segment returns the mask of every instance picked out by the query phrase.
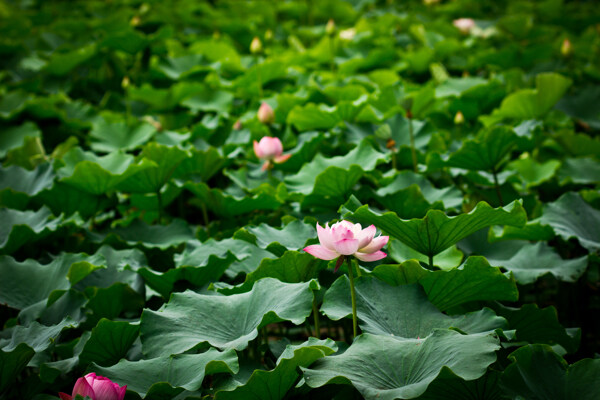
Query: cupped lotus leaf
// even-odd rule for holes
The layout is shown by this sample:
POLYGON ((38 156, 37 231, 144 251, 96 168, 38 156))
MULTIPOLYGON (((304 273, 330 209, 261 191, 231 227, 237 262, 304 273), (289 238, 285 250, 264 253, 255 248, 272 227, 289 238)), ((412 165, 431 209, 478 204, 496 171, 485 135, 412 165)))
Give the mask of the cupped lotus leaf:
POLYGON ((357 337, 349 348, 343 354, 326 357, 317 361, 308 369, 303 369, 305 381, 308 386, 315 388, 331 383, 344 384, 351 384, 368 400, 413 399, 424 393, 429 385, 439 374, 442 368, 447 367, 456 375, 466 380, 472 380, 481 377, 496 359, 495 351, 500 348, 498 340, 493 334, 462 335, 456 331, 438 329, 425 339, 400 339, 387 336, 364 334, 357 337))
POLYGON ((214 147, 209 147, 203 150, 199 149, 191 149, 189 156, 183 159, 176 169, 173 175, 174 178, 188 179, 193 178, 199 178, 202 182, 206 182, 223 168, 228 165, 231 160, 223 156, 220 150, 214 147))
MULTIPOLYGON (((9 151, 24 146, 26 138, 41 138, 41 132, 33 122, 26 122, 21 125, 5 128, 3 128, 2 135, 0 135, 0 158, 4 158, 9 151)), ((0 103, 0 116, 2 112, 1 107, 2 103, 0 103)), ((8 95, 3 98, 5 102, 8 97, 8 95)))
POLYGON ((213 69, 207 59, 201 54, 190 54, 177 57, 167 57, 155 66, 155 67, 169 78, 173 80, 179 80, 193 75, 197 73, 207 72, 213 69))
POLYGON ((21 372, 24 369, 35 354, 35 351, 25 343, 21 343, 11 351, 6 351, 0 350, 0 393, 3 393, 7 389, 12 386, 14 382, 21 372))
POLYGON ((555 232, 566 240, 572 237, 576 237, 580 244, 588 250, 593 251, 600 249, 600 211, 594 208, 584 201, 579 194, 572 192, 568 192, 563 195, 557 200, 551 203, 547 203, 544 207, 540 222, 551 226, 555 232))
POLYGON ((489 228, 487 240, 491 243, 508 240, 518 240, 539 241, 552 239, 555 235, 554 231, 550 226, 541 224, 538 220, 532 220, 522 227, 505 226, 503 227, 497 226, 489 228))
POLYGON ((275 249, 281 254, 287 250, 298 250, 306 246, 308 240, 315 238, 317 234, 315 227, 307 224, 299 220, 296 220, 291 222, 279 229, 270 226, 264 223, 257 226, 247 226, 234 234, 234 238, 239 238, 250 242, 264 249, 275 249))
POLYGON ((43 191, 37 195, 35 200, 41 202, 51 209, 54 214, 64 213, 67 217, 78 213, 83 219, 88 219, 96 215, 100 211, 105 209, 114 203, 112 200, 103 195, 95 195, 62 182, 55 182, 51 188, 43 191))
POLYGON ((283 283, 271 278, 265 278, 256 282, 250 292, 227 296, 201 295, 189 291, 173 294, 170 301, 158 311, 144 310, 141 319, 141 336, 144 354, 148 356, 182 353, 206 342, 217 348, 242 350, 248 346, 248 342, 257 337, 259 328, 275 322, 290 321, 296 325, 301 324, 310 315, 312 308, 314 281, 294 284, 283 283))
POLYGON ((157 193, 169 180, 180 163, 188 157, 188 153, 177 147, 166 146, 155 143, 148 143, 143 149, 139 156, 140 160, 146 160, 153 164, 152 167, 138 171, 119 183, 118 188, 123 191, 134 193, 157 193))
POLYGON ((30 198, 45 190, 50 188, 53 184, 55 175, 50 164, 45 163, 40 165, 32 171, 16 166, 12 166, 4 168, 0 168, 0 206, 4 206, 21 209, 26 206, 30 198))
MULTIPOLYGON (((392 286, 375 278, 365 276, 355 281, 357 314, 361 330, 366 333, 404 338, 415 338, 429 336, 436 328, 448 328, 453 327, 468 333, 476 333, 493 331, 498 328, 502 329, 507 327, 506 321, 502 317, 498 317, 489 309, 485 308, 480 311, 458 316, 448 316, 439 311, 428 299, 422 288, 415 284, 396 286, 392 286)), ((345 275, 337 279, 324 295, 321 311, 331 319, 337 320, 348 316, 352 314, 349 279, 345 275)))
POLYGON ((98 153, 110 153, 116 151, 123 151, 132 150, 142 145, 152 138, 156 132, 156 128, 150 124, 145 122, 134 125, 130 125, 125 122, 109 122, 102 119, 94 123, 89 135, 92 139, 91 148, 98 153))
POLYGON ((183 100, 180 104, 183 106, 188 108, 194 112, 202 111, 203 112, 216 112, 220 114, 228 114, 232 106, 234 95, 228 91, 216 90, 206 90, 206 91, 196 94, 183 100))
POLYGON ((136 392, 144 398, 173 398, 185 390, 190 391, 195 391, 199 389, 206 376, 221 373, 236 373, 239 368, 237 355, 234 350, 228 350, 221 352, 215 349, 209 349, 208 351, 198 354, 178 354, 161 356, 156 358, 134 361, 122 360, 116 365, 109 367, 103 367, 93 364, 89 369, 100 375, 127 386, 128 391, 136 392))
POLYGON ((150 162, 142 160, 139 164, 134 163, 134 157, 118 152, 114 152, 101 157, 89 152, 84 152, 81 148, 77 147, 68 152, 63 158, 64 166, 57 171, 60 181, 70 185, 92 195, 102 195, 112 190, 120 183, 137 172, 155 166, 150 162))
MULTIPOLYGON (((426 264, 429 262, 428 257, 411 248, 403 243, 395 239, 391 239, 387 244, 388 255, 396 261, 401 262, 410 259, 414 259, 422 262, 426 264)), ((438 267, 443 270, 448 270, 459 266, 462 262, 464 255, 456 246, 452 246, 433 257, 433 266, 438 267)))
POLYGON ((97 47, 95 43, 91 43, 86 46, 63 53, 54 53, 46 66, 45 71, 52 75, 62 76, 67 74, 79 65, 84 63, 97 54, 97 47))
MULTIPOLYGON (((488 260, 492 265, 502 267, 512 272, 517 282, 521 284, 529 284, 534 282, 539 278, 549 273, 559 280, 567 282, 576 282, 583 274, 587 268, 588 260, 587 256, 566 260, 561 258, 552 247, 543 242, 532 243, 524 242, 521 248, 509 258, 496 258, 492 255, 487 256, 488 260)), ((496 246, 502 246, 501 242, 496 246)))
POLYGON ((125 227, 117 227, 102 234, 90 233, 90 237, 93 241, 102 243, 114 240, 126 243, 132 247, 139 244, 147 248, 153 248, 166 249, 170 247, 174 247, 191 240, 195 238, 192 228, 184 221, 180 219, 174 219, 169 225, 149 225, 140 220, 135 220, 129 225, 125 227))
POLYGON ((550 160, 543 163, 539 163, 532 158, 524 158, 513 161, 507 165, 507 170, 515 171, 518 172, 519 176, 523 183, 523 187, 531 187, 536 186, 551 179, 557 172, 561 164, 559 160, 550 160))
POLYGON ((526 304, 519 308, 506 307, 498 303, 493 306, 497 314, 505 318, 509 324, 509 329, 516 330, 516 340, 536 344, 561 345, 568 353, 572 353, 578 350, 581 337, 581 333, 580 329, 566 329, 559 323, 556 309, 552 306, 540 309, 536 304, 526 304))
POLYGON ((536 344, 524 346, 513 352, 507 357, 513 362, 505 370, 501 378, 501 385, 509 395, 523 398, 541 400, 566 400, 570 399, 593 400, 600 397, 600 382, 598 378, 600 374, 600 359, 584 359, 573 364, 569 365, 547 345, 536 344))
POLYGON ((366 99, 366 95, 352 102, 346 101, 338 103, 336 106, 328 106, 324 104, 317 105, 313 103, 309 103, 303 106, 297 105, 289 112, 286 122, 295 127, 300 131, 321 130, 328 130, 333 128, 338 125, 341 121, 348 120, 354 117, 366 99))
POLYGON ((600 162, 594 158, 588 157, 583 158, 568 158, 563 161, 563 165, 558 172, 558 177, 561 183, 564 184, 571 182, 575 184, 596 184, 600 183, 600 162))
POLYGON ((297 174, 286 179, 290 191, 297 192, 307 195, 311 193, 324 196, 328 195, 333 197, 345 194, 358 180, 364 171, 372 171, 378 165, 386 161, 388 157, 382 153, 376 151, 368 141, 362 141, 359 145, 344 156, 339 156, 331 158, 326 158, 319 154, 309 163, 304 165, 297 174), (329 180, 323 178, 319 179, 321 175, 326 176, 329 170, 339 172, 346 172, 349 178, 344 180, 342 186, 338 188, 338 182, 329 180))
POLYGON ((4 208, 0 209, 0 220, 3 222, 0 225, 0 253, 11 253, 15 251, 25 244, 38 240, 58 230, 63 222, 62 218, 54 218, 50 210, 46 207, 42 207, 37 211, 20 211, 4 208))
POLYGON ((310 366, 313 362, 337 351, 337 346, 332 339, 320 340, 313 338, 309 338, 308 341, 298 345, 288 345, 277 361, 276 367, 269 371, 259 370, 255 370, 246 383, 230 391, 222 390, 215 395, 216 400, 248 398, 258 398, 266 400, 279 400, 283 399, 299 377, 298 368, 310 366))
POLYGON ((477 171, 495 171, 500 163, 517 143, 518 138, 513 129, 506 126, 496 126, 483 130, 475 139, 466 141, 460 149, 452 154, 446 163, 448 166, 477 171))
MULTIPOLYGON (((4 94, 2 99, 0 101, 0 116, 4 119, 9 119, 20 113, 34 97, 29 93, 23 90, 18 89, 4 94)), ((8 143, 12 142, 15 137, 15 132, 8 129, 12 134, 0 139, 0 157, 4 157, 6 150, 7 152, 6 143, 4 140, 8 139, 8 143)), ((35 126, 33 123, 27 122, 23 125, 35 126)), ((19 137, 18 142, 21 142, 23 139, 19 137)), ((21 135, 17 132, 16 136, 17 138, 21 135)), ((39 138, 39 130, 37 135, 39 138)))
POLYGON ((282 204, 276 197, 275 188, 265 183, 255 190, 255 194, 248 196, 236 196, 228 194, 217 188, 212 189, 203 182, 195 183, 187 181, 184 186, 197 197, 197 203, 201 205, 205 204, 208 210, 222 218, 230 218, 235 216, 247 214, 257 210, 274 210, 279 208, 282 204))
POLYGON ((0 339, 0 349, 5 352, 10 352, 17 348, 20 344, 25 343, 37 353, 44 351, 54 343, 62 331, 67 328, 73 328, 77 325, 71 318, 66 318, 58 324, 51 326, 46 326, 34 321, 27 326, 18 325, 14 329, 10 339, 0 339))
POLYGON ((276 60, 269 60, 257 64, 246 70, 245 74, 236 79, 234 83, 235 87, 239 89, 245 96, 254 98, 260 95, 260 90, 258 86, 258 82, 262 83, 263 87, 273 81, 280 79, 285 79, 289 77, 288 68, 282 61, 276 60))
POLYGON ((348 202, 343 205, 341 211, 345 218, 367 225, 374 224, 386 234, 390 235, 423 254, 433 257, 473 233, 485 227, 496 225, 524 226, 526 222, 526 213, 522 206, 520 201, 515 201, 505 207, 493 208, 484 202, 480 202, 470 213, 449 217, 440 210, 429 210, 423 219, 401 220, 395 213, 391 212, 382 214, 371 211, 368 205, 362 205, 353 195, 348 202))
POLYGON ((90 338, 85 344, 79 357, 81 363, 86 364, 93 362, 101 366, 109 366, 115 364, 121 359, 125 357, 128 351, 139 334, 139 325, 134 325, 124 321, 112 321, 102 318, 92 330, 90 338))
POLYGON ((438 376, 428 387, 425 393, 418 398, 418 400, 463 400, 467 399, 488 400, 500 400, 504 399, 503 393, 499 385, 500 373, 494 370, 488 370, 484 376, 474 380, 465 380, 455 375, 452 371, 444 367, 438 376))

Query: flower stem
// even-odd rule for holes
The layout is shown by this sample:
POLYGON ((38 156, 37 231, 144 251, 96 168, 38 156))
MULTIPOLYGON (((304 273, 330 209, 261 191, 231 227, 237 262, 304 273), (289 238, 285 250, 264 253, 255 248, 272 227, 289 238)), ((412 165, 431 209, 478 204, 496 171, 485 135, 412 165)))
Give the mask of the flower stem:
POLYGON ((500 188, 498 180, 497 175, 496 169, 492 169, 492 171, 495 187, 496 193, 501 207, 502 206, 503 208, 504 204, 500 188))
POLYGON ((434 270, 433 255, 429 254, 429 269, 433 271, 434 270))
POLYGON ((356 298, 354 282, 353 266, 350 258, 347 258, 347 262, 349 278, 350 282, 351 294, 352 309, 353 325, 353 340, 357 335, 357 317, 356 298))
POLYGON ((315 337, 319 339, 320 339, 320 324, 317 305, 317 297, 315 292, 314 294, 313 300, 312 304, 314 321, 315 331, 315 337))
POLYGON ((330 56, 330 68, 332 73, 335 72, 335 59, 334 61, 335 53, 335 47, 334 38, 330 36, 329 38, 330 56))
POLYGON ((414 172, 418 172, 418 164, 416 152, 415 142, 413 128, 412 121, 412 117, 409 117, 408 119, 409 137, 410 135, 411 151, 413 164, 414 172))
POLYGON ((261 70, 260 65, 260 57, 257 55, 255 58, 256 71, 257 77, 258 90, 259 94, 259 99, 263 99, 263 92, 261 75, 260 70, 261 70))

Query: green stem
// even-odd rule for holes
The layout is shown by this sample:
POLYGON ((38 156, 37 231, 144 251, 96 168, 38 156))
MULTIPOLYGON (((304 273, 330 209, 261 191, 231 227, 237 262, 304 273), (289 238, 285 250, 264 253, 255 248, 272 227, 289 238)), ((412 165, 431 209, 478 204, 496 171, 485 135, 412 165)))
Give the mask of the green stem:
POLYGON ((318 311, 317 304, 317 297, 315 292, 314 295, 312 304, 314 320, 315 332, 315 337, 319 339, 320 339, 320 324, 318 311))
POLYGON ((263 99, 263 92, 261 75, 260 60, 258 54, 255 58, 256 69, 257 75, 257 80, 259 95, 259 99, 263 99))
POLYGON ((204 202, 201 204, 201 208, 203 219, 204 224, 208 232, 209 221, 207 209, 206 205, 204 202))
POLYGON ((354 280, 353 268, 350 257, 347 260, 348 271, 350 283, 351 293, 352 310, 353 324, 353 340, 357 335, 357 319, 356 298, 354 280))
POLYGON ((397 170, 397 163, 396 152, 394 151, 392 151, 392 166, 394 170, 397 170))
POLYGON ((413 164, 414 172, 418 172, 418 164, 416 152, 415 142, 412 123, 412 118, 408 118, 409 136, 410 136, 411 150, 413 164))
POLYGON ((504 203, 500 189, 500 187, 497 176, 497 173, 495 169, 492 170, 496 193, 501 207, 502 206, 503 208, 504 204, 504 203))
POLYGON ((430 254, 428 257, 429 259, 429 266, 430 270, 433 270, 434 268, 433 257, 434 256, 430 254))
POLYGON ((163 215, 163 207, 162 196, 159 189, 156 193, 157 197, 158 205, 158 219, 159 225, 162 221, 163 215))
POLYGON ((334 38, 331 36, 329 36, 330 57, 330 68, 332 73, 336 72, 335 71, 335 61, 334 63, 335 49, 334 38))

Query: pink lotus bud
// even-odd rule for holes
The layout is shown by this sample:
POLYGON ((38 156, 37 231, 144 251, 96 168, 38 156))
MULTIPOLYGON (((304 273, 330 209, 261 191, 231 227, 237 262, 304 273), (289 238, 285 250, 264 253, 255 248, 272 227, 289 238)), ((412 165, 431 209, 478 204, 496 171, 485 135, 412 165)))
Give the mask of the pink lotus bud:
POLYGON ((260 107, 257 113, 257 116, 260 122, 264 124, 270 124, 274 122, 275 118, 274 112, 272 108, 268 104, 263 102, 260 107))
POLYGON ((325 31, 328 36, 333 36, 335 33, 336 27, 335 23, 333 19, 329 19, 327 25, 326 23, 325 31))
POLYGON ((75 396, 80 395, 84 397, 87 396, 94 400, 123 400, 126 390, 126 386, 121 387, 107 378, 100 376, 98 376, 94 373, 90 373, 83 377, 78 379, 75 384, 71 395, 60 392, 59 397, 63 400, 72 400, 75 396))
POLYGON ((280 163, 287 161, 291 155, 289 154, 283 156, 283 147, 281 142, 279 138, 275 137, 263 137, 260 142, 254 141, 253 143, 255 155, 260 159, 266 160, 262 167, 263 171, 272 167, 271 162, 280 163))
POLYGON ((561 54, 566 57, 572 54, 572 46, 570 40, 567 38, 565 38, 561 46, 561 54))
POLYGON ((471 29, 475 28, 475 23, 473 19, 469 18, 460 18, 453 21, 453 25, 460 30, 463 34, 469 33, 471 29))
POLYGON ((240 120, 239 119, 234 123, 233 128, 235 130, 241 130, 242 128, 242 124, 240 120))
POLYGON ((373 224, 363 230, 361 224, 354 224, 348 221, 344 220, 329 227, 327 223, 325 229, 318 224, 316 225, 317 231, 320 244, 308 246, 302 250, 320 259, 327 260, 333 260, 333 259, 352 255, 360 260, 368 262, 375 261, 385 258, 387 254, 380 250, 389 241, 389 236, 381 236, 375 237, 376 229, 373 224))

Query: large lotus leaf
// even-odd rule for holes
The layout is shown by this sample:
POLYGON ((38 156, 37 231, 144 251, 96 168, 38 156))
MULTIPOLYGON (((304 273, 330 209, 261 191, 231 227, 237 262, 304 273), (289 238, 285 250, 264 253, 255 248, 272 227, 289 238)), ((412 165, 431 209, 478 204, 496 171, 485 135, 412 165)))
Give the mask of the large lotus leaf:
POLYGON ((205 85, 195 82, 180 82, 167 88, 155 88, 147 83, 143 83, 141 87, 129 86, 127 90, 128 97, 132 100, 141 102, 149 105, 156 110, 170 110, 176 107, 184 99, 195 94, 205 91, 205 85))
POLYGON ((116 283, 107 288, 87 288, 86 293, 89 299, 86 305, 86 311, 92 311, 87 315, 86 324, 93 326, 103 318, 111 320, 118 318, 123 313, 127 315, 133 313, 136 315, 140 314, 144 305, 143 296, 124 283, 116 283))
POLYGON ((79 65, 85 62, 97 54, 97 47, 95 43, 93 43, 86 46, 67 52, 53 54, 45 69, 49 74, 61 76, 68 74, 72 70, 79 65))
POLYGON ((519 228, 511 226, 498 227, 491 227, 488 231, 488 238, 489 243, 494 243, 499 241, 512 240, 544 241, 552 239, 555 235, 554 231, 550 226, 546 225, 540 224, 539 220, 531 220, 523 227, 519 228))
POLYGON ((43 362, 40 366, 40 372, 39 374, 40 378, 43 382, 50 383, 54 382, 61 374, 69 374, 73 369, 79 365, 79 355, 83 349, 88 340, 91 335, 90 331, 85 331, 79 338, 75 339, 76 344, 73 346, 72 353, 72 357, 66 358, 56 361, 43 362))
MULTIPOLYGON (((209 64, 208 60, 201 54, 190 54, 177 57, 167 57, 155 66, 159 70, 172 80, 177 80, 194 75, 194 74, 209 71, 213 69, 209 64)), ((208 88, 206 91, 209 92, 208 88)))
POLYGON ((600 382, 598 378, 600 374, 600 359, 584 359, 573 364, 569 365, 547 345, 528 345, 520 348, 508 356, 513 362, 506 368, 501 378, 501 385, 510 395, 528 399, 543 400, 566 400, 571 399, 592 400, 600 397, 600 382))
POLYGON ((420 263, 416 260, 413 259, 402 262, 401 264, 381 264, 375 267, 371 273, 374 276, 383 281, 395 286, 416 283, 430 272, 430 271, 422 267, 420 263))
POLYGON ((475 380, 465 380, 453 374, 451 370, 444 367, 438 376, 428 387, 425 393, 418 398, 418 400, 463 400, 467 399, 488 400, 500 400, 504 399, 503 393, 499 385, 500 373, 491 369, 487 371, 485 375, 475 380))
POLYGON ((504 126, 495 126, 491 128, 483 130, 475 139, 464 142, 462 147, 451 155, 447 162, 448 166, 477 171, 495 171, 500 163, 517 143, 518 137, 512 128, 504 126))
POLYGON ((557 201, 544 205, 543 213, 540 219, 541 223, 550 225, 558 235, 562 236, 566 240, 575 236, 581 245, 591 251, 600 250, 600 211, 596 210, 583 200, 579 194, 571 192, 563 194, 557 201))
POLYGON ((87 193, 95 195, 102 195, 113 189, 120 183, 137 172, 153 166, 153 164, 146 161, 136 164, 133 157, 119 152, 114 152, 105 156, 99 157, 92 153, 83 151, 78 147, 68 152, 63 158, 65 165, 56 172, 61 181, 77 188, 87 193))
POLYGON ((480 202, 470 213, 449 217, 439 210, 429 210, 424 218, 420 219, 402 220, 393 212, 381 214, 372 212, 367 205, 362 205, 353 196, 342 208, 344 217, 366 225, 373 224, 386 233, 401 241, 421 253, 432 257, 455 244, 462 239, 483 228, 495 225, 504 225, 523 226, 526 222, 526 212, 518 200, 504 207, 494 209, 485 202, 480 202))
POLYGON ((118 227, 111 229, 103 234, 89 233, 92 240, 98 242, 104 242, 112 239, 123 242, 131 246, 139 244, 147 248, 154 248, 165 249, 179 245, 195 238, 193 231, 187 223, 180 219, 174 219, 169 225, 149 225, 139 219, 134 221, 126 227, 118 227))
POLYGON ((92 256, 81 254, 63 253, 47 264, 40 264, 37 260, 30 259, 20 262, 9 256, 0 256, 0 275, 12 277, 8 279, 0 279, 0 302, 17 309, 21 310, 46 299, 54 290, 64 290, 69 288, 70 284, 67 278, 69 274, 74 274, 74 271, 87 271, 92 272, 95 268, 100 267, 105 263, 104 257, 98 255, 92 256))
MULTIPOLYGON (((9 119, 20 113, 33 98, 32 94, 20 89, 3 94, 3 98, 0 101, 0 116, 4 119, 9 119)), ((0 157, 4 157, 7 148, 5 147, 7 142, 3 142, 4 137, 0 141, 0 157)), ((8 143, 11 143, 15 137, 15 133, 13 130, 12 135, 7 136, 8 143)), ((27 122, 24 125, 31 127, 32 123, 27 122)), ((23 138, 19 138, 17 142, 22 142, 23 138)), ((20 134, 16 134, 16 138, 20 136, 20 134)), ((37 135, 39 138, 39 130, 37 135)), ((31 129, 27 130, 31 132, 31 129)), ((10 128, 8 130, 10 133, 10 128)))
POLYGON ((41 207, 37 212, 31 211, 20 211, 4 208, 0 209, 0 220, 3 222, 0 225, 0 253, 6 253, 10 254, 18 249, 23 245, 38 240, 60 228, 62 222, 62 218, 54 218, 50 210, 45 207, 41 207))
MULTIPOLYGON (((365 276, 355 281, 357 313, 361 330, 366 333, 406 338, 425 337, 432 333, 434 329, 454 327, 468 333, 474 333, 487 332, 506 327, 506 321, 487 308, 477 312, 451 317, 440 312, 428 299, 424 291, 416 284, 397 286, 392 286, 375 278, 365 276)), ((324 295, 321 311, 331 319, 338 320, 352 314, 349 279, 345 275, 337 279, 324 295)))
POLYGON ((195 391, 200 388, 205 376, 220 373, 235 373, 239 370, 237 355, 234 350, 228 350, 221 352, 215 349, 209 349, 208 351, 198 354, 181 354, 167 355, 155 358, 136 361, 121 360, 118 364, 107 368, 98 366, 93 364, 90 369, 97 373, 123 385, 127 385, 128 391, 134 391, 144 398, 149 399, 160 399, 173 398, 184 390, 195 391))
POLYGON ((580 134, 572 132, 569 130, 565 130, 557 135, 555 139, 564 150, 569 154, 576 157, 583 156, 600 156, 600 139, 586 134, 580 134))
POLYGON ((571 79, 565 77, 556 73, 550 72, 548 73, 541 73, 536 76, 536 89, 522 89, 506 97, 502 102, 499 109, 495 110, 492 116, 525 119, 533 119, 541 117, 553 107, 561 98, 572 83, 571 79))
POLYGON ((187 242, 184 252, 175 256, 175 262, 178 267, 201 267, 205 265, 210 266, 208 258, 213 255, 221 259, 226 259, 230 256, 226 254, 231 253, 235 258, 225 273, 231 278, 235 278, 240 273, 249 273, 255 270, 264 258, 275 258, 274 254, 255 245, 243 240, 230 238, 219 241, 209 239, 202 243, 194 240, 187 242))
POLYGON ((436 131, 433 125, 425 121, 407 118, 399 114, 386 121, 387 124, 390 128, 392 138, 395 142, 396 146, 401 147, 411 147, 410 133, 410 129, 412 129, 415 142, 415 148, 422 151, 425 151, 433 133, 436 131), (408 125, 412 123, 412 127, 408 125))
POLYGON ((153 164, 152 167, 139 171, 120 182, 118 188, 123 191, 134 193, 156 193, 168 182, 177 167, 184 159, 188 157, 188 153, 180 148, 161 145, 157 143, 148 143, 143 149, 139 156, 143 160, 148 160, 153 164))
POLYGON ((120 151, 132 150, 142 145, 152 138, 157 130, 151 125, 147 123, 143 123, 134 125, 129 125, 125 122, 108 122, 104 120, 100 120, 94 124, 90 132, 90 136, 93 140, 90 147, 95 151, 101 153, 110 153, 114 151, 120 151))
POLYGON ((428 179, 411 171, 400 171, 391 182, 377 190, 375 193, 379 201, 391 211, 394 211, 403 218, 423 217, 429 207, 433 208, 436 203, 441 202, 444 208, 460 208, 463 200, 462 192, 454 187, 448 187, 440 189, 435 188, 428 179), (414 206, 415 198, 422 198, 429 204, 425 204, 427 208, 418 205, 414 206), (414 214, 423 214, 418 216, 414 214))
POLYGON ((570 182, 577 184, 596 184, 600 182, 600 162, 593 158, 589 157, 583 158, 568 158, 564 160, 561 168, 558 172, 558 177, 562 185, 563 184, 570 182))
POLYGON ((13 329, 11 339, 0 339, 0 349, 5 352, 10 352, 17 348, 21 343, 25 343, 37 353, 44 351, 56 341, 63 329, 68 328, 72 328, 76 325, 71 318, 66 318, 58 324, 51 326, 45 326, 35 321, 27 326, 18 325, 13 329))
POLYGON ((276 198, 275 189, 271 186, 265 183, 256 189, 256 194, 249 196, 236 196, 227 194, 220 189, 212 189, 204 183, 200 182, 199 183, 187 182, 184 187, 196 196, 197 204, 205 204, 210 211, 222 218, 228 218, 249 213, 256 210, 273 210, 277 209, 281 206, 281 202, 276 198))
MULTIPOLYGON (((565 260, 560 257, 553 248, 543 242, 531 244, 524 241, 522 247, 508 258, 497 258, 492 254, 486 255, 491 265, 500 266, 512 272, 516 280, 521 284, 529 284, 535 282, 538 278, 547 274, 551 274, 561 281, 570 282, 576 282, 582 275, 585 271, 588 263, 588 257, 585 256, 574 259, 565 260)), ((504 244, 500 243, 496 246, 501 246, 504 244)))
POLYGON ((132 27, 127 29, 111 32, 98 43, 101 48, 107 48, 128 53, 134 55, 144 49, 147 45, 148 41, 144 35, 132 27))
POLYGON ((112 321, 105 319, 101 319, 93 330, 89 339, 86 343, 79 357, 80 361, 84 364, 88 364, 94 362, 101 366, 109 366, 115 364, 121 359, 125 357, 132 344, 138 336, 139 332, 139 325, 133 325, 127 322, 121 321, 112 321))
POLYGON ((15 166, 11 166, 6 168, 0 168, 0 206, 22 209, 27 205, 29 198, 52 186, 55 175, 50 164, 42 164, 32 171, 15 166))
POLYGON ((291 157, 284 163, 277 165, 277 168, 285 171, 296 172, 306 163, 310 162, 318 152, 318 149, 323 141, 325 140, 325 136, 316 131, 310 131, 298 135, 297 140, 297 146, 285 152, 291 154, 291 157))
POLYGON ((358 180, 364 171, 372 171, 379 164, 386 161, 387 157, 383 154, 375 150, 368 141, 362 141, 357 147, 344 156, 340 156, 331 158, 326 158, 319 154, 309 163, 305 164, 297 174, 286 179, 290 191, 299 192, 305 194, 314 194, 331 197, 344 195, 358 180), (327 175, 333 173, 342 174, 346 173, 345 179, 340 182, 333 180, 326 179, 327 175))
POLYGON ((288 78, 288 68, 282 61, 276 60, 267 60, 267 61, 257 64, 246 70, 245 74, 236 79, 234 83, 235 87, 248 97, 255 98, 261 94, 258 86, 259 82, 264 86, 275 80, 288 78))
POLYGON ((199 93, 187 98, 181 102, 181 105, 190 109, 194 112, 204 111, 203 112, 211 111, 227 115, 232 105, 234 97, 232 93, 220 90, 206 90, 206 91, 199 93))
POLYGON ((497 338, 493 335, 482 334, 474 335, 464 335, 452 330, 436 330, 426 339, 404 339, 366 334, 358 336, 350 347, 341 355, 329 356, 315 362, 311 369, 303 369, 306 384, 311 387, 320 387, 329 383, 351 384, 368 400, 382 400, 409 399, 417 397, 425 392, 428 386, 438 375, 443 367, 449 368, 454 374, 467 380, 477 379, 485 373, 488 366, 496 360, 495 351, 500 348, 497 338))
POLYGON ((449 97, 452 96, 459 97, 465 92, 474 87, 482 85, 485 85, 489 82, 485 79, 480 77, 474 77, 466 76, 468 77, 454 78, 450 78, 446 80, 442 83, 436 88, 435 94, 437 98, 449 97))
POLYGON ((199 178, 202 182, 206 182, 220 170, 228 164, 230 160, 226 158, 222 155, 220 150, 214 147, 209 147, 204 150, 194 149, 190 150, 190 156, 183 159, 175 171, 173 175, 174 178, 188 179, 191 178, 199 178))
POLYGON ((51 209, 56 215, 63 213, 68 216, 78 213, 83 219, 88 219, 96 215, 100 211, 105 209, 113 204, 112 200, 103 195, 96 195, 79 189, 73 186, 60 182, 55 182, 51 188, 40 193, 36 197, 36 202, 38 200, 51 209))
MULTIPOLYGON (((400 262, 410 259, 414 259, 422 262, 426 264, 429 262, 428 257, 411 248, 398 240, 392 238, 388 243, 387 248, 388 252, 388 256, 399 262, 400 262)), ((455 246, 452 246, 433 257, 433 266, 438 267, 443 270, 448 270, 459 266, 462 262, 464 254, 455 246)))
POLYGON ((277 361, 277 366, 271 371, 255 370, 246 383, 230 391, 222 390, 217 392, 215 399, 220 400, 227 399, 254 398, 268 400, 281 400, 292 387, 299 377, 298 368, 310 366, 313 362, 337 351, 337 346, 332 339, 320 340, 313 338, 309 338, 308 341, 298 345, 288 345, 277 361))
POLYGON ((2 134, 0 137, 0 158, 4 158, 9 151, 24 146, 26 138, 41 138, 41 133, 37 126, 32 122, 26 122, 21 125, 7 128, 3 127, 2 134))
POLYGON ((217 348, 243 350, 258 334, 258 329, 271 323, 287 320, 297 325, 301 324, 310 315, 312 308, 313 292, 316 282, 291 284, 283 283, 271 278, 267 278, 257 281, 250 292, 226 296, 202 295, 191 292, 175 293, 167 304, 158 311, 144 310, 141 320, 141 335, 144 353, 151 356, 184 352, 206 342, 217 348))
POLYGON ((287 250, 298 250, 306 246, 308 240, 315 238, 317 235, 315 227, 307 224, 299 220, 296 220, 289 223, 280 229, 275 228, 263 223, 257 226, 248 226, 239 230, 233 237, 246 240, 258 246, 258 247, 272 251, 277 251, 278 254, 282 254, 287 250))
POLYGON ((556 108, 564 112, 570 116, 579 120, 587 124, 594 129, 600 129, 600 112, 596 106, 600 101, 600 86, 590 84, 583 87, 571 96, 566 96, 560 100, 556 106, 556 108))
POLYGON ((578 329, 566 329, 559 323, 556 309, 552 306, 541 309, 535 304, 526 304, 520 308, 516 308, 506 307, 498 303, 494 307, 497 314, 502 316, 509 322, 509 329, 516 329, 516 340, 527 342, 533 344, 546 344, 554 346, 558 344, 570 353, 574 352, 578 349, 581 336, 581 331, 578 329))
POLYGON ((240 293, 249 291, 255 282, 263 278, 274 278, 286 283, 292 283, 307 282, 313 279, 317 279, 320 271, 327 268, 327 262, 318 259, 308 253, 292 251, 285 251, 280 258, 266 258, 261 261, 259 267, 248 273, 243 284, 236 286, 228 287, 221 283, 218 292, 228 294, 240 293))
POLYGON ((288 114, 286 122, 296 127, 299 131, 320 130, 327 130, 332 128, 342 121, 337 109, 337 107, 329 107, 323 104, 319 105, 310 103, 304 106, 296 106, 288 114))
POLYGON ((539 163, 532 158, 523 158, 511 162, 507 167, 507 170, 518 172, 518 176, 523 182, 523 187, 531 187, 536 186, 551 179, 555 175, 561 164, 558 160, 550 160, 543 163, 539 163))
POLYGON ((34 350, 24 343, 20 343, 13 351, 4 351, 0 350, 0 393, 2 393, 12 385, 23 369, 24 369, 35 354, 34 350))

